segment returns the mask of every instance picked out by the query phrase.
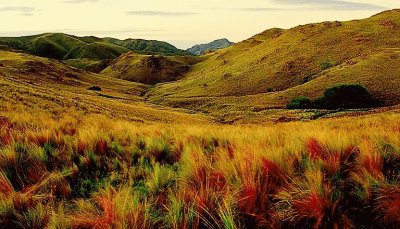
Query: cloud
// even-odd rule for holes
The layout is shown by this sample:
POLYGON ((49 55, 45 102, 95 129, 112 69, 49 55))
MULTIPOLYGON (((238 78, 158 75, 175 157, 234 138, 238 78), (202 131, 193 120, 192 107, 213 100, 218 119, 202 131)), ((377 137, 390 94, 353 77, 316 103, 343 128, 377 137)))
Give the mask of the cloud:
POLYGON ((269 8, 264 7, 260 7, 256 8, 257 7, 247 8, 243 8, 225 7, 209 7, 208 10, 222 10, 235 11, 252 12, 269 12, 280 11, 284 11, 288 9, 280 8, 273 8, 267 7, 269 8))
POLYGON ((160 11, 128 11, 124 13, 128 14, 126 15, 144 16, 165 16, 169 17, 182 16, 190 16, 198 14, 199 13, 191 12, 178 12, 160 11))
POLYGON ((98 2, 101 0, 66 0, 62 1, 63 3, 76 4, 83 3, 94 2, 98 2))
POLYGON ((0 37, 15 37, 24 36, 37 35, 47 33, 63 33, 71 35, 82 36, 111 36, 116 34, 120 35, 121 34, 132 34, 136 36, 164 35, 164 30, 160 29, 137 29, 125 28, 105 30, 78 30, 69 28, 69 29, 46 30, 28 30, 22 31, 24 30, 12 31, 0 31, 0 37))
POLYGON ((354 2, 342 0, 273 0, 271 1, 277 4, 296 5, 302 5, 308 7, 308 9, 331 10, 384 10, 388 8, 379 5, 367 3, 354 2))
POLYGON ((20 15, 27 16, 32 16, 34 14, 35 8, 31 7, 14 7, 11 6, 7 7, 0 7, 0 12, 16 12, 20 14, 20 15))
POLYGON ((287 9, 279 8, 234 8, 236 9, 231 9, 234 10, 249 12, 268 12, 279 11, 283 11, 287 9))

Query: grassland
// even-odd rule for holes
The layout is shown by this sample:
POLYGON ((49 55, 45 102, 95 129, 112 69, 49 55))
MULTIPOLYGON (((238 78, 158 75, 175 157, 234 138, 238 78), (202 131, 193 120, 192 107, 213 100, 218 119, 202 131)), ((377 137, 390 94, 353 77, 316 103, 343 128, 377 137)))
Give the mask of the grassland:
POLYGON ((60 60, 44 58, 2 47, 0 53, 0 228, 213 228, 217 229, 266 228, 400 228, 400 118, 399 41, 400 11, 388 11, 365 20, 346 22, 330 22, 301 26, 288 30, 272 29, 228 48, 199 57, 148 55, 128 52, 131 46, 145 50, 146 41, 88 37, 80 38, 56 34, 0 40, 0 47, 5 42, 13 42, 12 47, 21 47, 35 40, 46 55, 60 60), (384 107, 359 110, 290 110, 282 109, 290 99, 302 95, 316 98, 327 88, 339 83, 352 83, 364 85, 384 107), (90 55, 103 55, 102 49, 119 56, 112 61, 90 55), (126 53, 113 53, 117 49, 128 49, 126 53), (72 59, 64 59, 67 52, 72 59), (97 74, 80 69, 89 69, 97 74))
POLYGON ((143 54, 183 55, 188 54, 184 51, 178 49, 172 45, 165 42, 150 40, 134 39, 120 40, 113 38, 100 38, 91 36, 87 37, 81 37, 60 33, 48 33, 39 35, 20 37, 0 37, 0 45, 4 48, 9 48, 22 51, 31 54, 61 60, 68 60, 73 59, 78 60, 83 59, 98 60, 114 59, 125 53, 132 51, 143 54))
POLYGON ((180 120, 188 123, 201 121, 208 122, 212 119, 195 113, 190 115, 188 111, 180 110, 179 112, 167 107, 161 107, 149 104, 145 104, 143 96, 148 87, 147 85, 125 81, 90 73, 77 69, 72 68, 58 61, 19 53, 0 51, 0 97, 1 101, 0 106, 2 111, 29 111, 41 115, 41 113, 52 113, 57 116, 70 110, 76 111, 82 115, 93 114, 101 114, 120 119, 142 122, 175 122, 175 120, 180 120), (93 86, 101 87, 101 91, 95 91, 87 90, 93 86))
POLYGON ((228 107, 233 110, 240 111, 255 109, 259 110, 275 108, 282 108, 293 98, 303 96, 314 98, 322 94, 325 89, 335 84, 346 83, 358 83, 369 89, 375 98, 381 100, 384 105, 393 105, 399 103, 400 81, 397 69, 399 68, 400 29, 400 10, 393 10, 384 12, 367 19, 344 22, 328 22, 299 26, 288 30, 276 29, 271 29, 230 47, 207 55, 207 59, 197 64, 180 80, 170 83, 157 85, 149 94, 149 101, 154 103, 177 107, 183 107, 202 111, 217 112, 228 107))
MULTIPOLYGON (((274 124, 262 119, 272 114, 252 117, 259 124, 235 125, 221 125, 213 117, 144 103, 144 95, 149 86, 90 73, 69 67, 61 62, 25 54, 1 51, 0 59, 0 228, 361 228, 398 228, 400 224, 399 206, 400 196, 400 109, 396 107, 381 109, 368 114, 344 112, 343 117, 326 118, 315 121, 302 121, 274 124), (95 85, 102 90, 87 90, 95 85)), ((286 118, 298 111, 280 111, 286 118)))
POLYGON ((201 62, 202 58, 191 56, 174 56, 148 55, 138 54, 130 52, 122 55, 109 64, 109 66, 100 73, 107 76, 130 81, 153 85, 159 83, 171 81, 175 81, 183 77, 183 75, 191 70, 191 66, 199 62, 201 62))
POLYGON ((102 115, 80 115, 76 113, 63 113, 56 117, 45 113, 39 115, 21 112, 1 112, 0 147, 0 221, 3 228, 253 228, 353 228, 395 228, 399 226, 400 179, 400 111, 394 111, 356 118, 350 117, 306 122, 296 122, 272 125, 224 126, 220 125, 144 124, 112 119, 102 115))

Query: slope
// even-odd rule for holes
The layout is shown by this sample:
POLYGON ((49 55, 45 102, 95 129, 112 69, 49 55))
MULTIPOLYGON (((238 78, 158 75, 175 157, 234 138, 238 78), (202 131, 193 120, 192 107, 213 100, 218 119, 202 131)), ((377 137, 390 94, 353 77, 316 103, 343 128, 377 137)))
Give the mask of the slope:
POLYGON ((104 40, 110 43, 118 45, 126 48, 137 53, 146 54, 152 54, 175 55, 185 55, 189 54, 189 53, 183 50, 178 49, 174 46, 166 42, 153 40, 135 39, 131 39, 121 40, 113 38, 104 38, 104 40))
POLYGON ((153 105, 145 105, 143 95, 147 88, 146 85, 111 78, 90 73, 70 67, 58 61, 34 56, 26 54, 4 51, 0 51, 0 111, 5 112, 15 112, 17 113, 22 111, 40 115, 41 112, 50 113, 57 117, 70 112, 77 112, 78 115, 99 114, 121 119, 142 122, 174 122, 178 120, 181 122, 193 122, 197 123, 208 122, 209 119, 200 115, 194 115, 186 113, 182 110, 178 112, 172 109, 153 105), (94 90, 88 90, 94 87, 98 87, 94 90))
POLYGON ((370 89, 375 97, 379 98, 387 105, 400 103, 400 77, 396 71, 400 66, 398 51, 400 47, 400 10, 391 10, 374 16, 368 19, 344 22, 328 22, 299 26, 289 30, 271 29, 233 46, 208 55, 206 60, 194 66, 190 72, 182 79, 173 83, 158 85, 149 94, 150 101, 177 107, 198 107, 202 110, 219 110, 225 107, 232 107, 242 109, 251 107, 259 109, 284 106, 290 98, 302 95, 307 95, 314 97, 321 94, 325 88, 338 83, 360 83, 370 89))
POLYGON ((140 53, 147 54, 183 55, 187 54, 187 51, 180 50, 168 43, 154 40, 151 41, 135 39, 120 40, 113 38, 99 38, 91 36, 85 37, 81 37, 60 33, 47 33, 33 36, 19 37, 4 37, 0 38, 0 46, 7 47, 43 57, 47 57, 60 60, 77 59, 81 59, 83 58, 95 60, 113 59, 126 52, 133 51, 140 53))
POLYGON ((209 51, 217 50, 226 48, 234 44, 234 43, 226 39, 218 39, 206 44, 204 44, 196 45, 186 50, 190 53, 194 55, 201 55, 209 51))
POLYGON ((128 53, 122 55, 111 63, 110 66, 103 70, 100 74, 130 81, 148 84, 153 84, 175 80, 180 78, 184 74, 188 72, 193 64, 200 62, 201 58, 190 56, 178 56, 144 55, 133 53, 128 53))

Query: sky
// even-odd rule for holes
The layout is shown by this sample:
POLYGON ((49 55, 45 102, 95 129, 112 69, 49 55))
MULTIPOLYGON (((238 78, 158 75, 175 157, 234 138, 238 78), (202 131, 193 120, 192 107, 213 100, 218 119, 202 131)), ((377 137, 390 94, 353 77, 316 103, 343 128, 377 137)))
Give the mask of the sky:
POLYGON ((270 28, 289 28, 303 24, 326 21, 359 19, 369 17, 379 12, 390 9, 400 8, 400 0, 147 0, 143 1, 135 0, 0 0, 0 36, 17 36, 30 35, 48 32, 61 32, 81 36, 91 35, 101 37, 113 37, 121 39, 132 38, 137 38, 166 41, 180 48, 185 49, 195 44, 206 43, 219 38, 227 38, 235 43, 241 41, 270 28))

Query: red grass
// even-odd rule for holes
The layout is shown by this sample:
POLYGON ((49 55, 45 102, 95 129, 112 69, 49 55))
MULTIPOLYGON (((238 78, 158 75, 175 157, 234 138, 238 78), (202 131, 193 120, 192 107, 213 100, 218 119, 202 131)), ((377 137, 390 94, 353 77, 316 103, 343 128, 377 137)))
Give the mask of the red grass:
POLYGON ((265 227, 270 226, 275 223, 274 218, 275 212, 272 201, 273 195, 277 193, 282 188, 286 181, 284 174, 280 167, 270 160, 263 158, 261 161, 260 172, 254 177, 249 177, 244 183, 241 191, 239 197, 240 198, 239 207, 245 221, 246 227, 265 227))
POLYGON ((229 159, 232 159, 230 160, 234 159, 235 154, 234 147, 230 144, 228 144, 227 147, 227 152, 229 159))
POLYGON ((77 152, 80 154, 84 154, 89 148, 89 147, 88 143, 85 142, 81 140, 78 140, 78 142, 76 148, 77 152))
POLYGON ((107 153, 108 149, 108 145, 107 141, 102 138, 100 138, 97 142, 95 146, 95 150, 96 154, 101 155, 105 155, 107 153))
POLYGON ((325 198, 317 194, 313 193, 301 200, 294 200, 293 203, 293 207, 302 219, 303 218, 310 218, 314 219, 318 221, 322 219, 325 213, 325 209, 327 205, 325 198))
POLYGON ((323 158, 325 153, 325 148, 319 141, 314 138, 312 138, 308 140, 306 146, 311 158, 315 160, 323 158))
POLYGON ((212 171, 209 176, 208 181, 208 185, 216 190, 223 190, 227 183, 227 182, 224 175, 221 172, 217 171, 212 171))
POLYGON ((283 185, 284 185, 286 181, 286 177, 282 169, 274 162, 268 159, 263 158, 261 162, 262 175, 263 175, 266 180, 265 182, 269 191, 273 193, 276 193, 279 188, 283 185))
POLYGON ((380 177, 382 174, 383 161, 382 160, 380 157, 374 157, 370 155, 367 155, 364 159, 362 163, 363 167, 372 175, 376 177, 380 177))
POLYGON ((36 137, 36 143, 41 146, 42 146, 49 142, 50 140, 50 136, 47 134, 37 134, 36 137))
POLYGON ((72 225, 73 223, 73 228, 88 228, 103 229, 112 228, 116 221, 117 217, 115 211, 115 206, 112 200, 112 196, 108 195, 104 196, 97 197, 96 201, 100 206, 102 213, 96 212, 84 212, 80 214, 74 215, 71 219, 72 225))
POLYGON ((376 209, 383 214, 383 218, 384 222, 389 224, 393 224, 393 223, 400 226, 400 186, 398 185, 396 186, 392 186, 384 187, 379 191, 379 195, 380 195, 377 200, 377 204, 376 209))
POLYGON ((12 185, 8 178, 7 178, 5 174, 1 173, 0 174, 0 193, 7 195, 11 194, 14 190, 12 185))

